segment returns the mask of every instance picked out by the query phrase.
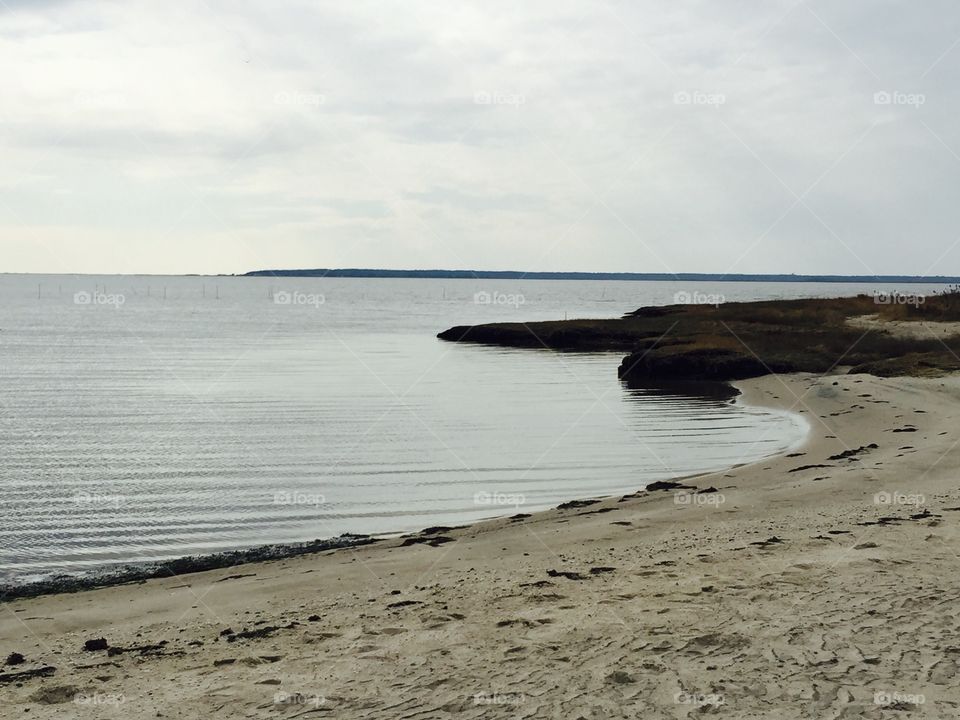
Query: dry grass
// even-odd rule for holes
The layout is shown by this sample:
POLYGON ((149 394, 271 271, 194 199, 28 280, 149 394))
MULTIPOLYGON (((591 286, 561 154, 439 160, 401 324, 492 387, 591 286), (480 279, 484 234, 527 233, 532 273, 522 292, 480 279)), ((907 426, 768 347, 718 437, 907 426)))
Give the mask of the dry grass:
POLYGON ((846 319, 873 313, 890 320, 960 320, 960 290, 955 288, 917 304, 878 304, 873 296, 863 295, 850 298, 787 300, 710 305, 685 305, 641 309, 621 319, 499 324, 454 328, 439 335, 442 339, 509 346, 579 351, 619 350, 631 353, 621 367, 621 375, 629 379, 717 378, 728 379, 791 371, 825 372, 840 366, 881 375, 926 375, 960 369, 960 340, 910 339, 875 330, 858 329, 848 325, 846 319))
POLYGON ((898 298, 906 302, 892 302, 888 304, 879 305, 879 314, 882 318, 892 320, 921 320, 941 322, 960 321, 960 286, 951 286, 943 291, 930 296, 898 298))

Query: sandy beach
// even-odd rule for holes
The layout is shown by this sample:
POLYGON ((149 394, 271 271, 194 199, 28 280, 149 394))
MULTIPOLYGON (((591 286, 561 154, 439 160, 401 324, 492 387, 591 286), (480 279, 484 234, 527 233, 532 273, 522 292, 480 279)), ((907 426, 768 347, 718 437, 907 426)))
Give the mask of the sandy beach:
POLYGON ((43 597, 0 604, 0 652, 24 657, 0 670, 3 717, 60 718, 67 717, 610 718, 718 716, 735 718, 956 717, 960 709, 960 557, 958 553, 960 433, 955 420, 960 377, 880 379, 864 375, 789 375, 743 381, 743 402, 799 411, 811 425, 807 444, 786 456, 680 481, 694 489, 655 490, 457 529, 442 529, 362 547, 79 593, 43 597))

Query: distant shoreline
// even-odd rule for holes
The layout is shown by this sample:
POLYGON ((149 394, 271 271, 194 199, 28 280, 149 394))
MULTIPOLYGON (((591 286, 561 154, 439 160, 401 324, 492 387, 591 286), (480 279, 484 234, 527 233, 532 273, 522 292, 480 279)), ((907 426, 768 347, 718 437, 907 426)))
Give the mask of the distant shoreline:
POLYGON ((297 269, 257 270, 246 273, 243 277, 306 277, 460 279, 535 280, 663 281, 672 282, 719 282, 876 283, 947 284, 960 283, 960 276, 948 276, 877 275, 873 276, 770 274, 650 273, 578 272, 539 272, 429 269, 431 270, 404 270, 349 268, 335 269, 297 269))
POLYGON ((960 276, 867 275, 808 275, 786 274, 648 273, 512 271, 421 269, 405 270, 356 268, 333 269, 293 269, 257 270, 244 273, 130 273, 0 272, 0 277, 9 276, 65 277, 224 278, 292 277, 378 279, 539 280, 623 281, 650 282, 810 283, 893 284, 960 284, 960 276))

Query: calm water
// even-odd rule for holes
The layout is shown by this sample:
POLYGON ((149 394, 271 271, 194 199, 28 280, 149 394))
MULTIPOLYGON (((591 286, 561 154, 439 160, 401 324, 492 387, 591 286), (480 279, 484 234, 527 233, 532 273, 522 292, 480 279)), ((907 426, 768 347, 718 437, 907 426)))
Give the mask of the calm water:
POLYGON ((447 344, 433 336, 450 325, 501 320, 614 317, 642 305, 671 303, 677 291, 725 294, 727 300, 846 294, 871 290, 863 286, 657 283, 143 277, 0 276, 0 434, 3 525, 0 529, 0 579, 23 579, 56 572, 80 572, 119 562, 146 561, 269 543, 328 537, 345 532, 375 533, 408 530, 551 506, 562 500, 634 490, 647 482, 757 459, 799 442, 806 428, 799 418, 713 399, 626 390, 615 377, 621 354, 589 356, 447 344), (489 293, 490 304, 476 303, 475 293, 489 293))

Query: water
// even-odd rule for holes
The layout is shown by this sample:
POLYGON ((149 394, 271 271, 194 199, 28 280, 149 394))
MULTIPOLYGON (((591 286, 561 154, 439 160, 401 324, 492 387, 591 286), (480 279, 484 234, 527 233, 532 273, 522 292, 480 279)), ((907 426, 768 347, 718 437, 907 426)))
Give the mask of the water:
POLYGON ((60 572, 85 572, 116 563, 155 560, 270 543, 308 540, 352 532, 395 532, 547 507, 567 499, 636 490, 647 482, 752 461, 795 444, 806 430, 797 416, 734 405, 722 399, 626 390, 615 377, 621 354, 587 355, 500 349, 443 343, 434 334, 452 325, 507 320, 618 316, 641 305, 670 303, 677 291, 725 294, 727 299, 853 294, 864 286, 601 282, 46 276, 0 276, 0 487, 5 522, 0 530, 0 580, 23 580, 60 572), (490 293, 491 304, 476 304, 475 293, 490 293))

